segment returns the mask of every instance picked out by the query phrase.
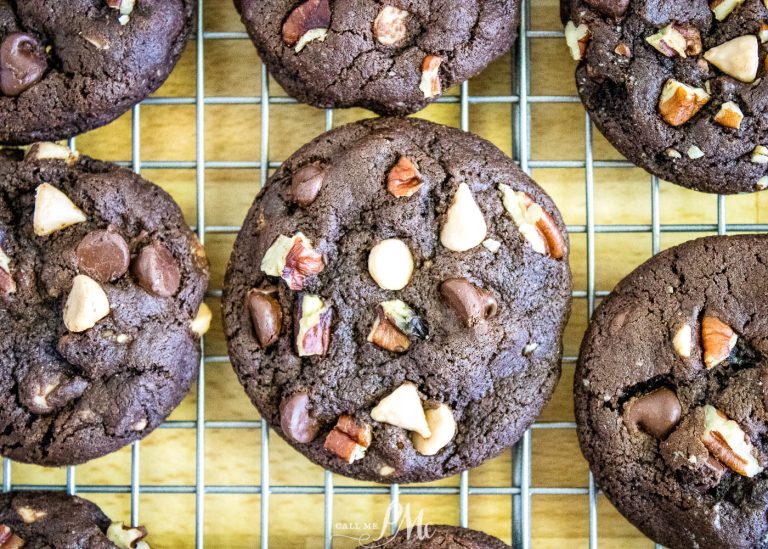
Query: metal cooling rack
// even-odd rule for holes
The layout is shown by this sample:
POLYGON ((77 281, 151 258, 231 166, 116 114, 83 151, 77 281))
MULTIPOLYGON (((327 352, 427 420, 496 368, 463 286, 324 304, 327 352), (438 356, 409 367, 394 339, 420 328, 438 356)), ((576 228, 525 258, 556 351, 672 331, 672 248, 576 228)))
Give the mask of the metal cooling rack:
MULTIPOLYGON (((228 364, 228 357, 206 354, 203 340, 197 395, 196 419, 192 421, 168 421, 160 427, 167 429, 196 429, 196 476, 194 485, 148 485, 139 483, 140 442, 132 444, 130 485, 110 485, 76 484, 76 467, 66 468, 66 485, 12 484, 11 461, 3 458, 2 489, 57 490, 87 494, 130 493, 132 525, 140 524, 140 494, 195 494, 195 547, 202 549, 205 543, 205 494, 260 494, 260 548, 269 548, 269 506, 271 494, 322 494, 324 498, 324 547, 332 548, 334 495, 351 494, 362 495, 389 494, 393 505, 398 505, 400 494, 459 496, 459 525, 468 527, 470 495, 506 495, 512 498, 511 535, 514 548, 527 549, 531 548, 531 499, 533 495, 587 495, 589 503, 589 549, 598 548, 597 507, 599 492, 590 472, 587 488, 537 487, 531 484, 531 430, 527 431, 512 451, 512 485, 495 487, 471 486, 469 472, 461 473, 459 487, 404 486, 334 487, 332 473, 325 471, 323 486, 281 486, 269 484, 269 430, 265 421, 205 421, 205 371, 208 364, 228 364), (261 433, 260 484, 250 486, 205 484, 205 429, 257 429, 261 433)), ((269 169, 278 168, 280 163, 269 160, 270 104, 296 104, 293 98, 270 95, 268 74, 263 65, 261 71, 261 92, 259 96, 228 96, 206 97, 204 91, 205 76, 204 55, 206 40, 248 40, 246 32, 204 32, 204 0, 198 0, 198 19, 194 47, 196 51, 196 95, 192 97, 151 97, 132 109, 132 160, 117 163, 139 172, 143 169, 196 169, 196 223, 194 227, 202 244, 210 233, 237 233, 239 226, 205 225, 205 169, 259 169, 261 186, 266 183, 269 169), (196 105, 196 161, 141 161, 140 105, 196 105), (260 160, 256 161, 205 161, 205 118, 204 107, 208 105, 259 105, 261 112, 260 160)), ((588 315, 594 310, 596 300, 610 293, 595 289, 595 234, 600 233, 650 233, 653 254, 660 250, 660 233, 733 232, 766 231, 768 224, 726 224, 724 196, 717 196, 717 224, 660 224, 659 178, 650 177, 652 224, 595 224, 594 168, 635 168, 629 161, 593 161, 591 122, 585 114, 585 155, 583 160, 531 160, 530 155, 531 131, 531 105, 545 103, 579 103, 577 96, 530 94, 529 44, 531 39, 563 39, 563 32, 531 30, 530 0, 522 0, 520 39, 513 49, 512 64, 513 83, 510 95, 471 96, 467 81, 460 86, 460 96, 444 96, 437 102, 460 104, 460 129, 469 130, 469 112, 472 105, 494 103, 509 104, 514 113, 512 129, 515 159, 526 173, 535 168, 581 168, 585 170, 584 183, 586 210, 584 224, 568 225, 570 234, 586 234, 586 288, 573 290, 573 298, 586 300, 588 315)), ((536 422, 532 429, 575 429, 575 422, 536 422)), ((326 130, 333 126, 333 110, 325 112, 326 130)), ((563 367, 574 367, 576 356, 564 356, 563 367)), ((220 298, 221 289, 211 289, 207 297, 220 298)), ((392 516, 391 530, 397 529, 397 516, 392 516)))

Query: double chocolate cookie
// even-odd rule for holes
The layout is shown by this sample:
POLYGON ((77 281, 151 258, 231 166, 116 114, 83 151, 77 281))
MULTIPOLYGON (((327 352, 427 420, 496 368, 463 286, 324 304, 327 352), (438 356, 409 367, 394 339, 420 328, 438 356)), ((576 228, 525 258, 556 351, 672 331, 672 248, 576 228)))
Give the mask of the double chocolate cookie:
POLYGON ((471 134, 419 120, 381 119, 348 125, 322 135, 286 160, 257 198, 236 241, 225 280, 223 308, 231 360, 249 396, 272 427, 292 445, 319 465, 348 476, 382 482, 415 482, 441 478, 480 464, 516 442, 549 398, 560 374, 561 334, 569 312, 571 283, 566 229, 552 200, 493 145, 471 134))
POLYGON ((435 526, 428 525, 420 527, 415 527, 400 531, 396 535, 386 538, 377 540, 367 545, 361 547, 361 549, 390 548, 399 549, 509 549, 509 547, 499 539, 478 531, 452 526, 439 525, 435 526))
POLYGON ((103 125, 115 119, 158 88, 168 76, 180 56, 192 29, 197 4, 196 0, 38 0, 12 1, 0 0, 0 143, 24 144, 35 141, 63 139, 103 125))
POLYGON ((518 0, 474 0, 448 3, 429 0, 320 0, 235 0, 235 4, 250 35, 273 76, 288 93, 301 101, 319 107, 365 107, 382 114, 406 114, 416 112, 438 98, 444 90, 479 73, 493 60, 508 50, 517 35, 518 0))
POLYGON ((768 5, 762 0, 687 0, 683 2, 659 2, 644 0, 561 0, 563 22, 566 26, 566 38, 575 59, 580 60, 576 75, 578 89, 584 104, 593 121, 610 142, 631 161, 659 177, 696 190, 721 193, 749 192, 768 188, 768 50, 768 5))
POLYGON ((601 488, 622 514, 653 540, 672 548, 763 548, 768 546, 768 474, 768 336, 768 303, 765 298, 765 281, 768 277, 768 236, 746 235, 733 237, 711 237, 692 241, 659 254, 631 273, 598 308, 583 344, 574 382, 578 434, 583 451, 601 488))
POLYGON ((5 150, 0 157, 0 326, 0 390, 5 396, 0 405, 0 454, 16 460, 46 465, 76 464, 106 454, 142 437, 157 427, 185 395, 198 370, 199 352, 197 340, 210 318, 210 311, 201 304, 208 278, 207 262, 201 245, 185 223, 181 211, 166 192, 123 168, 70 153, 69 149, 50 143, 34 144, 24 158, 19 150, 5 150))
POLYGON ((0 493, 0 546, 4 549, 41 549, 45 548, 70 549, 150 549, 144 538, 148 535, 144 527, 129 528, 121 522, 111 522, 98 506, 87 500, 57 492, 21 492, 0 493))

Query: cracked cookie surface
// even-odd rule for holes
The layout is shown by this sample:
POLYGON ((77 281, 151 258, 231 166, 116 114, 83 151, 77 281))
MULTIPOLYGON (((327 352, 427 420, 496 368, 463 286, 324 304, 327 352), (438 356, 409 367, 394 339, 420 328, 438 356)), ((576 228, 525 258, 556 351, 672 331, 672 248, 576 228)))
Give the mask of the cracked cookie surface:
MULTIPOLYGON (((18 540, 5 540, 5 547, 22 547, 29 549, 57 548, 62 549, 114 549, 120 546, 108 539, 108 532, 111 522, 98 506, 88 500, 58 492, 45 492, 18 491, 0 494, 0 545, 3 540, 3 535, 14 536, 23 541, 23 545, 17 545, 18 540)), ((148 549, 148 545, 141 545, 142 549, 148 549)))
POLYGON ((250 398, 277 433, 314 462, 346 476, 383 482, 418 482, 444 477, 477 465, 515 443, 549 399, 560 374, 561 336, 570 308, 571 282, 565 226, 551 198, 495 146, 469 133, 414 119, 380 119, 347 125, 322 135, 298 151, 283 164, 254 202, 236 242, 226 275, 223 302, 224 322, 232 363, 250 398), (506 211, 500 187, 507 185, 531 203, 526 215, 549 220, 542 230, 552 238, 538 239, 538 229, 506 211), (269 260, 284 243, 299 247, 303 261, 295 265, 284 250, 277 269, 269 260))
POLYGON ((470 529, 443 525, 428 525, 419 530, 415 527, 411 529, 402 530, 393 536, 377 540, 367 545, 362 546, 361 549, 371 549, 384 547, 398 549, 506 549, 510 547, 500 540, 485 533, 470 529))
POLYGON ((660 253, 627 276, 598 308, 582 345, 574 381, 576 412, 580 445, 600 486, 621 513, 653 540, 671 548, 768 547, 765 517, 768 506, 768 482, 764 468, 768 463, 768 354, 768 306, 765 299, 765 281, 768 276, 768 238, 759 234, 728 237, 709 237, 688 242, 660 253))
POLYGON ((629 160, 653 174, 680 185, 705 192, 720 193, 752 192, 768 187, 768 148, 768 84, 766 58, 768 51, 768 7, 763 0, 712 2, 713 9, 706 0, 663 2, 652 0, 561 0, 561 15, 574 57, 581 59, 576 74, 577 87, 586 110, 605 137, 629 160))
POLYGON ((126 0, 71 0, 65 3, 55 0, 24 0, 13 2, 2 0, 0 4, 0 100, 0 142, 8 144, 24 144, 36 141, 64 139, 108 123, 118 117, 158 88, 165 80, 178 60, 190 34, 198 2, 191 0, 136 0, 135 4, 126 0), (20 47, 12 48, 12 40, 25 37, 20 47), (125 6, 113 9, 108 4, 125 6))
POLYGON ((75 158, 64 146, 35 144, 25 159, 20 151, 7 150, 0 158, 0 323, 4 327, 0 340, 0 389, 6 396, 0 408, 0 454, 15 460, 47 465, 76 464, 109 453, 152 432, 184 397, 197 371, 199 355, 197 337, 189 326, 200 306, 208 280, 207 260, 197 239, 187 226, 180 210, 167 193, 125 169, 86 157, 75 158))
POLYGON ((288 93, 299 100, 321 108, 361 106, 382 114, 406 114, 416 112, 438 97, 442 91, 479 73, 494 59, 508 50, 516 37, 519 13, 517 0, 476 0, 466 1, 418 0, 366 1, 352 0, 234 0, 243 21, 262 58, 275 78, 288 93), (303 17, 293 16, 297 9, 302 9, 303 17), (290 19, 291 23, 287 34, 286 25, 290 19))

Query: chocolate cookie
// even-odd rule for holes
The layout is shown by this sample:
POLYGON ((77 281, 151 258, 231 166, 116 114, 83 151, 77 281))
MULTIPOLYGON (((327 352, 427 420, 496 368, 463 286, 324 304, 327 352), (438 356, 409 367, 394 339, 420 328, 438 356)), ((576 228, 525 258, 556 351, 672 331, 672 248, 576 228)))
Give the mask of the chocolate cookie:
POLYGON ((574 383, 578 434, 583 451, 601 488, 621 512, 646 535, 670 548, 768 548, 768 478, 765 471, 768 461, 768 305, 765 298, 765 281, 768 277, 768 236, 706 237, 669 249, 648 261, 623 280, 597 310, 582 347, 574 383))
POLYGON ((428 525, 420 528, 416 527, 400 531, 396 535, 386 538, 377 540, 367 545, 361 546, 361 549, 390 548, 395 549, 508 549, 510 547, 498 539, 482 532, 460 527, 440 525, 428 525))
POLYGON ((15 2, 0 0, 0 142, 22 144, 42 140, 60 140, 103 125, 115 119, 158 88, 171 72, 186 43, 193 25, 197 2, 192 0, 70 0, 64 3, 58 0, 28 0, 15 2))
POLYGON ((249 396, 278 434, 313 461, 342 475, 382 482, 419 482, 444 477, 477 465, 516 442, 551 395, 560 373, 561 333, 569 312, 571 283, 566 229, 552 200, 493 145, 473 135, 420 120, 381 119, 344 126, 319 137, 285 161, 255 201, 237 238, 226 276, 223 303, 224 321, 232 362, 249 396))
POLYGON ((578 89, 585 107, 599 129, 614 146, 631 161, 659 177, 696 190, 721 193, 750 192, 768 187, 768 84, 766 58, 768 50, 768 7, 763 0, 716 0, 710 3, 705 0, 666 2, 643 0, 561 0, 562 18, 566 26, 566 37, 574 58, 581 61, 576 74, 578 89))
POLYGON ((149 549, 147 542, 142 540, 148 535, 144 527, 129 528, 121 522, 111 522, 98 506, 89 501, 59 492, 30 492, 20 491, 0 494, 0 546, 4 549, 45 549, 49 548, 64 549, 149 549))
POLYGON ((0 454, 15 460, 46 465, 76 464, 107 454, 153 431, 183 398, 197 372, 199 353, 197 340, 211 314, 201 303, 209 276, 204 251, 170 196, 158 187, 117 166, 72 154, 67 148, 49 143, 34 144, 25 158, 16 149, 0 154, 0 326, 0 391, 6 396, 0 405, 0 454))
POLYGON ((372 0, 235 0, 235 4, 250 35, 272 75, 288 93, 303 102, 322 108, 360 106, 384 114, 408 114, 418 111, 439 97, 444 90, 481 72, 489 63, 509 49, 517 35, 518 17, 518 0, 476 0, 448 3, 431 0, 389 0, 385 3, 372 0))

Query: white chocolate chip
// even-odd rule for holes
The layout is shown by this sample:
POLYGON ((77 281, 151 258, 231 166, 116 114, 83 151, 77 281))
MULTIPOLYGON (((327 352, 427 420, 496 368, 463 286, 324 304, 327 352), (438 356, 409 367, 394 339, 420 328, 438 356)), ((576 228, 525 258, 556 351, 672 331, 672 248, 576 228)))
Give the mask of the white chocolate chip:
POLYGON ((684 358, 690 358, 692 345, 692 330, 690 325, 684 323, 677 331, 673 339, 673 346, 678 355, 684 358))
POLYGON ((38 510, 28 506, 17 507, 16 510, 17 514, 20 516, 25 523, 30 524, 35 522, 47 516, 48 513, 46 511, 38 510))
POLYGON ((724 21, 731 13, 746 0, 713 0, 709 5, 718 21, 724 21))
POLYGON ((452 251, 461 252, 469 250, 482 243, 487 235, 487 225, 482 212, 475 200, 469 187, 466 183, 460 183, 448 210, 440 234, 440 240, 443 246, 452 251))
POLYGON ((379 470, 379 475, 383 477, 385 477, 389 476, 396 471, 395 470, 394 468, 388 465, 383 465, 379 470))
POLYGON ((83 332, 93 327, 100 320, 107 316, 110 311, 110 305, 106 294, 102 288, 96 281, 85 275, 77 275, 73 280, 73 284, 64 308, 63 316, 65 325, 70 332, 83 332))
POLYGON ((389 395, 382 399, 371 411, 371 416, 374 421, 390 424, 419 434, 425 438, 429 438, 432 434, 428 425, 416 384, 405 382, 389 395))
POLYGON ((196 316, 192 321, 190 325, 191 331, 201 338, 210 328, 212 317, 212 312, 209 306, 205 303, 201 303, 196 316))
POLYGON ((768 147, 757 145, 751 155, 751 162, 757 164, 768 164, 768 147))
POLYGON ((46 236, 72 225, 86 221, 86 216, 63 192, 49 184, 43 183, 37 187, 33 220, 34 233, 39 236, 46 236))
POLYGON ((446 404, 441 404, 438 408, 425 411, 427 423, 431 432, 431 436, 427 438, 422 437, 419 433, 412 433, 412 440, 416 451, 423 455, 431 456, 436 454, 452 440, 456 433, 457 428, 455 419, 451 410, 446 404))
POLYGON ((768 176, 764 176, 758 180, 755 186, 756 190, 763 190, 767 188, 768 188, 768 176))
POLYGON ((400 290, 408 284, 412 276, 414 268, 414 261, 411 251, 405 243, 398 239, 386 239, 375 245, 370 252, 368 260, 368 269, 371 276, 382 289, 389 290, 400 290))
POLYGON ((759 46, 757 37, 753 35, 745 35, 726 42, 705 52, 704 58, 723 72, 743 82, 750 83, 756 79, 759 63, 759 46))
POLYGON ((483 246, 491 252, 494 253, 498 252, 501 246, 501 242, 497 240, 488 238, 482 242, 483 246))
POLYGON ((675 159, 680 159, 682 156, 680 152, 673 148, 669 148, 665 150, 665 154, 670 158, 675 159))
POLYGON ((688 149, 687 154, 689 158, 694 160, 702 158, 706 155, 704 153, 698 146, 694 145, 690 145, 692 146, 688 149))

